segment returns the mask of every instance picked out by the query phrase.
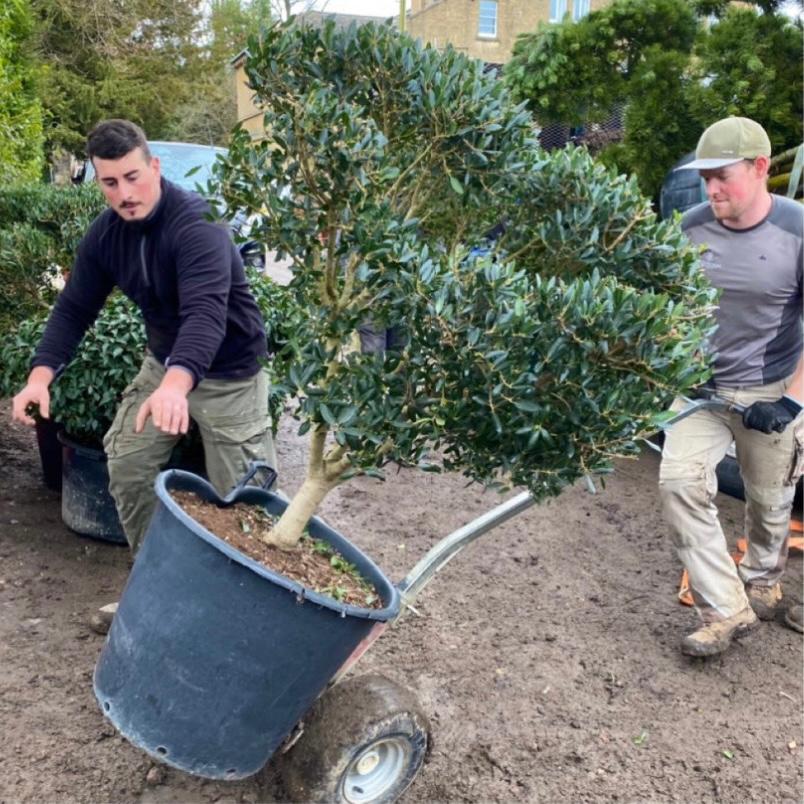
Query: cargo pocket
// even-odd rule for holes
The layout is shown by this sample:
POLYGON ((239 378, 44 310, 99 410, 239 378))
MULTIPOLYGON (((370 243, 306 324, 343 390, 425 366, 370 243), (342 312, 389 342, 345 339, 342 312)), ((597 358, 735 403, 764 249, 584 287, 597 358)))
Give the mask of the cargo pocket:
POLYGON ((221 493, 225 493, 241 479, 251 461, 263 460, 276 469, 276 460, 270 426, 270 420, 266 413, 244 421, 242 417, 226 416, 208 417, 202 429, 207 469, 211 481, 221 493))
POLYGON ((794 443, 793 460, 791 465, 791 469, 786 479, 785 484, 789 486, 794 486, 804 472, 804 434, 800 430, 794 434, 794 443))
POLYGON ((139 386, 136 379, 125 388, 121 397, 121 401, 111 425, 103 438, 103 447, 108 457, 118 457, 121 453, 120 437, 126 427, 126 422, 130 419, 132 432, 138 407, 139 395, 139 386))

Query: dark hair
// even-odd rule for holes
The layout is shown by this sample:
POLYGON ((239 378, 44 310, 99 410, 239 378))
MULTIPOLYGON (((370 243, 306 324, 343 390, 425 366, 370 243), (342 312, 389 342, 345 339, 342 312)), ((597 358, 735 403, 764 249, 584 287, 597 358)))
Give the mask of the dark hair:
POLYGON ((146 162, 150 162, 151 156, 145 134, 141 128, 128 120, 118 119, 111 119, 97 124, 88 135, 87 142, 87 155, 90 160, 96 157, 103 159, 119 159, 139 147, 143 152, 146 162))

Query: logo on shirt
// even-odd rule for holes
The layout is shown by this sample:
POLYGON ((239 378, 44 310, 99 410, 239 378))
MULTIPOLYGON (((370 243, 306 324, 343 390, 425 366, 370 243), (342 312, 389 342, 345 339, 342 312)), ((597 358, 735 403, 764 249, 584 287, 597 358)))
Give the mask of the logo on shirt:
POLYGON ((720 269, 722 265, 717 255, 715 255, 711 250, 707 250, 702 253, 700 258, 701 264, 705 271, 714 271, 720 269))

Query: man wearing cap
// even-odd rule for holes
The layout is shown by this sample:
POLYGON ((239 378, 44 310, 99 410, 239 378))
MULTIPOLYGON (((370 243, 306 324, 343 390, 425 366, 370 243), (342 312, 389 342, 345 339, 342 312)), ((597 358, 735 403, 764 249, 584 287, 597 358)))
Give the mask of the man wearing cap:
MULTIPOLYGON (((747 118, 731 117, 715 122, 700 136, 695 160, 679 169, 699 169, 709 200, 685 213, 681 225, 690 241, 702 247, 701 264, 710 282, 721 291, 716 316, 718 326, 709 345, 714 357, 712 387, 717 396, 745 408, 744 413, 701 411, 676 424, 666 435, 660 472, 660 490, 665 516, 673 530, 676 549, 689 575, 691 592, 702 624, 682 640, 681 651, 692 656, 716 655, 727 648, 733 638, 755 627, 759 619, 774 619, 782 598, 780 581, 787 557, 789 523, 796 482, 804 467, 804 365, 802 361, 802 244, 804 237, 802 206, 793 200, 769 194, 766 186, 772 146, 762 126, 747 118), (730 557, 713 500, 717 490, 715 470, 733 439, 745 488, 747 552, 738 567, 730 557)), ((672 408, 679 409, 685 403, 677 399, 672 408)))

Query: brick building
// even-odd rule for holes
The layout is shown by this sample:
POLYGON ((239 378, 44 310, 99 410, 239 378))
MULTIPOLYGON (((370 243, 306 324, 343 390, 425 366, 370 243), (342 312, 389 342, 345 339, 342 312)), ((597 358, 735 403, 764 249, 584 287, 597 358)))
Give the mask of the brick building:
POLYGON ((540 22, 561 22, 568 13, 572 19, 580 19, 591 11, 607 5, 610 0, 412 0, 407 20, 408 33, 439 48, 448 44, 472 57, 494 64, 503 64, 510 59, 515 41, 519 34, 535 31, 540 22))
MULTIPOLYGON (((237 120, 255 138, 263 137, 262 113, 254 101, 253 92, 248 86, 244 67, 247 54, 245 50, 232 59, 231 63, 235 70, 235 78, 237 113, 237 120)), ((347 27, 353 23, 359 25, 371 22, 382 24, 388 22, 389 18, 384 17, 329 13, 312 10, 297 15, 297 19, 309 25, 321 26, 325 20, 332 20, 337 27, 347 27)))

